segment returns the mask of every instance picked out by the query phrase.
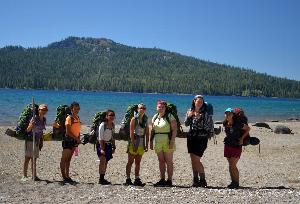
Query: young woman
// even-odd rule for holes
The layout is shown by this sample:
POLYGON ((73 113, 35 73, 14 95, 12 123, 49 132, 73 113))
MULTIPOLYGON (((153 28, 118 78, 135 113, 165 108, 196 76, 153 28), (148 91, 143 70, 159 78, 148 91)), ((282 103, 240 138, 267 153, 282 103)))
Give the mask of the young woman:
POLYGON ((203 154, 207 147, 208 139, 213 133, 214 127, 213 121, 211 116, 209 116, 206 110, 203 96, 197 94, 193 99, 191 108, 187 112, 185 121, 185 125, 190 127, 187 137, 187 144, 188 152, 190 155, 193 173, 193 187, 207 187, 207 183, 205 177, 205 173, 203 165, 201 161, 203 154))
POLYGON ((173 165, 173 153, 175 150, 175 139, 177 132, 177 124, 175 119, 172 114, 166 114, 166 109, 167 103, 164 101, 157 101, 157 114, 153 117, 152 121, 152 125, 150 145, 150 149, 153 150, 153 140, 155 137, 155 151, 158 157, 160 174, 160 180, 153 186, 165 186, 172 187, 173 165), (167 174, 168 178, 165 181, 165 173, 167 169, 167 174))
POLYGON ((45 114, 46 114, 48 110, 47 105, 43 104, 41 104, 38 109, 38 116, 31 119, 29 124, 26 130, 28 137, 26 137, 25 144, 25 158, 23 168, 23 176, 21 180, 22 181, 28 181, 28 176, 27 174, 29 161, 31 160, 32 176, 33 180, 36 181, 40 181, 40 179, 37 175, 36 170, 36 163, 37 159, 39 156, 39 152, 42 146, 43 141, 42 138, 43 134, 43 130, 45 130, 46 122, 45 114), (35 134, 35 144, 33 144, 33 141, 28 139, 33 137, 33 131, 35 134), (33 153, 33 150, 33 145, 35 145, 35 149, 33 153), (33 154, 34 156, 34 161, 33 158, 33 154))
POLYGON ((148 117, 145 115, 146 107, 145 105, 141 103, 142 104, 138 104, 138 113, 131 119, 130 124, 130 140, 127 153, 128 153, 128 161, 126 167, 126 175, 127 177, 125 185, 129 185, 144 186, 145 184, 141 182, 141 180, 139 177, 140 168, 140 164, 143 154, 148 151, 149 133, 148 120, 147 122, 148 117), (130 177, 131 170, 131 167, 135 161, 135 180, 133 184, 130 177))
POLYGON ((225 143, 224 152, 224 157, 226 157, 228 161, 229 165, 229 169, 230 175, 232 181, 228 186, 228 188, 234 189, 239 187, 239 172, 237 166, 237 164, 240 158, 242 150, 242 146, 244 138, 249 134, 250 129, 248 125, 244 123, 242 123, 240 119, 235 115, 232 108, 227 108, 225 111, 225 119, 223 123, 223 124, 225 128, 226 137, 224 139, 224 145, 225 143))
POLYGON ((112 183, 108 181, 104 178, 106 172, 108 161, 113 158, 112 154, 113 154, 116 148, 115 145, 115 141, 113 137, 115 130, 115 126, 113 122, 115 118, 115 114, 113 110, 107 110, 106 113, 106 118, 104 122, 103 122, 99 125, 98 138, 98 143, 96 144, 97 154, 100 160, 99 169, 100 178, 99 180, 99 184, 104 185, 108 185, 112 183))
POLYGON ((67 116, 65 123, 66 130, 66 134, 64 138, 63 137, 62 145, 63 149, 62 154, 60 165, 61 172, 63 180, 64 183, 68 183, 72 184, 77 183, 71 179, 69 173, 70 161, 71 163, 72 156, 76 147, 81 143, 80 140, 80 132, 81 126, 80 119, 78 115, 80 108, 79 103, 75 102, 73 102, 70 107, 71 113, 71 115, 67 116))

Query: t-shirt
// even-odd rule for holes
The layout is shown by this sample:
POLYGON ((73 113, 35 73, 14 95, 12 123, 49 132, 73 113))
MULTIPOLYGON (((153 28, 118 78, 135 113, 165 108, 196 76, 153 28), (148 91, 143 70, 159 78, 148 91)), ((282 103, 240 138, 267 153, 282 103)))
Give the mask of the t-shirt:
MULTIPOLYGON (((45 127, 46 123, 46 119, 44 117, 42 120, 38 117, 35 117, 35 124, 33 130, 29 132, 28 134, 29 136, 33 136, 33 132, 34 130, 35 136, 35 138, 41 138, 43 135, 43 130, 47 129, 45 127)), ((33 122, 33 118, 29 121, 32 122, 33 122)))
POLYGON ((225 126, 225 131, 226 137, 224 138, 224 142, 226 145, 233 146, 240 146, 239 144, 239 140, 241 137, 244 131, 242 128, 244 127, 244 123, 237 119, 233 122, 235 123, 231 126, 226 125, 228 124, 223 125, 225 126))
POLYGON ((79 137, 80 137, 80 133, 81 125, 79 117, 77 118, 76 118, 72 116, 69 115, 66 119, 65 124, 65 126, 70 125, 71 127, 70 126, 70 131, 74 136, 79 137), (73 117, 73 119, 71 118, 73 117))
POLYGON ((155 120, 155 115, 152 119, 153 127, 155 134, 155 139, 157 140, 164 139, 168 139, 168 133, 171 132, 171 121, 175 120, 174 116, 171 114, 169 114, 169 116, 170 124, 168 121, 166 117, 160 118, 157 117, 155 120), (162 133, 164 134, 159 134, 162 133))
POLYGON ((106 142, 110 141, 111 140, 112 140, 113 133, 113 129, 105 128, 105 122, 103 122, 99 125, 98 136, 98 140, 104 140, 106 142))

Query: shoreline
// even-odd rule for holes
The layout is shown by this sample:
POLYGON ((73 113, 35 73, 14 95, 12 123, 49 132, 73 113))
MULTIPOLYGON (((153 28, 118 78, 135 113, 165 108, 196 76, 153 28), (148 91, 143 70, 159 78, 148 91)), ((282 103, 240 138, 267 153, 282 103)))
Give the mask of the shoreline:
MULTIPOLYGON (((300 176, 299 172, 300 166, 300 127, 298 122, 274 122, 269 124, 272 129, 278 124, 283 124, 291 128, 295 134, 276 134, 269 129, 251 126, 250 135, 260 138, 261 143, 260 154, 257 146, 246 146, 243 150, 238 166, 240 173, 240 189, 232 190, 226 188, 230 181, 227 161, 223 155, 224 143, 223 145, 224 131, 217 135, 217 144, 210 140, 202 159, 209 188, 199 188, 191 187, 192 181, 192 172, 189 155, 187 151, 185 138, 176 138, 176 150, 174 154, 174 173, 173 178, 174 188, 153 188, 153 183, 157 182, 159 178, 158 162, 155 152, 151 150, 144 154, 141 165, 141 180, 146 183, 146 187, 123 186, 126 178, 125 169, 127 161, 127 141, 116 140, 117 149, 113 159, 109 162, 106 177, 114 185, 102 186, 98 184, 99 175, 98 170, 99 161, 94 150, 94 145, 88 144, 79 146, 80 152, 78 157, 73 157, 71 163, 70 174, 73 179, 79 182, 76 186, 70 185, 61 185, 61 180, 59 165, 61 154, 61 141, 46 141, 38 159, 37 169, 38 175, 43 181, 39 182, 29 181, 23 184, 20 180, 22 176, 22 167, 24 159, 24 141, 5 135, 6 128, 12 126, 0 126, 0 202, 17 203, 61 203, 65 202, 74 203, 139 203, 143 202, 158 203, 256 203, 299 203, 300 195, 300 176)), ((90 127, 82 126, 82 132, 88 131, 90 127)), ((134 178, 134 165, 131 172, 131 178, 134 178)), ((47 132, 51 127, 47 126, 47 132)))

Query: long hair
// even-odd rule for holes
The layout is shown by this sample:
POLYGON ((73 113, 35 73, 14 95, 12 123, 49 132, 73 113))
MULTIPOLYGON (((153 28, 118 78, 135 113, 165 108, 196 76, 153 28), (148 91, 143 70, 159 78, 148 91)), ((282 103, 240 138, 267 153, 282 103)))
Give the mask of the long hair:
POLYGON ((70 110, 72 110, 74 106, 80 106, 78 102, 74 101, 75 102, 72 102, 70 106, 70 110))
POLYGON ((113 110, 109 109, 106 111, 106 113, 105 122, 109 121, 107 119, 108 114, 109 116, 109 113, 113 113, 115 116, 115 112, 113 110))

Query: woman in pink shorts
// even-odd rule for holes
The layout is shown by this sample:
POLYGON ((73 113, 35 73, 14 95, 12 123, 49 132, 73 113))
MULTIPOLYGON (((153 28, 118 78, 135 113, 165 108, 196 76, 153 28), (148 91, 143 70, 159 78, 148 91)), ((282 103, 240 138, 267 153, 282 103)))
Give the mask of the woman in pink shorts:
POLYGON ((232 182, 226 187, 233 189, 238 188, 239 186, 239 172, 237 166, 237 164, 240 158, 242 150, 242 146, 244 138, 249 134, 250 129, 248 125, 243 123, 239 120, 238 116, 234 114, 234 112, 232 108, 227 108, 225 111, 225 119, 223 123, 225 130, 226 137, 224 139, 224 145, 225 143, 224 152, 224 157, 226 157, 228 161, 229 165, 229 169, 230 175, 232 182))

